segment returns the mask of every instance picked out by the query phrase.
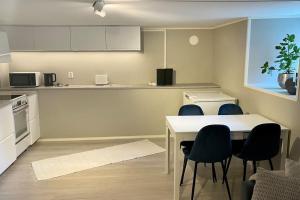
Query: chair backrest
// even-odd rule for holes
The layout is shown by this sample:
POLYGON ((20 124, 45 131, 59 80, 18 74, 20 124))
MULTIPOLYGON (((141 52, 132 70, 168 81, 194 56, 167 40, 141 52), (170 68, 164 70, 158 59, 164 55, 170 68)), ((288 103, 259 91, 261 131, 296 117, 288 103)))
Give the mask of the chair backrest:
POLYGON ((276 155, 278 154, 280 147, 280 141, 281 129, 280 125, 279 125, 275 123, 267 123, 265 124, 261 124, 257 126, 252 130, 244 144, 239 157, 243 158, 247 160, 255 160, 257 161, 262 160, 266 160, 270 159, 276 155))
POLYGON ((194 161, 197 162, 201 162, 210 163, 223 161, 231 155, 232 148, 231 145, 230 130, 227 126, 223 125, 209 125, 207 126, 202 128, 199 132, 196 138, 190 154, 189 159, 194 161))
POLYGON ((218 115, 242 115, 243 113, 242 109, 240 108, 241 107, 235 104, 224 104, 219 108, 218 115))
POLYGON ((180 116, 184 116, 199 115, 204 115, 203 111, 200 106, 192 104, 188 104, 190 105, 183 105, 179 110, 178 115, 180 116))

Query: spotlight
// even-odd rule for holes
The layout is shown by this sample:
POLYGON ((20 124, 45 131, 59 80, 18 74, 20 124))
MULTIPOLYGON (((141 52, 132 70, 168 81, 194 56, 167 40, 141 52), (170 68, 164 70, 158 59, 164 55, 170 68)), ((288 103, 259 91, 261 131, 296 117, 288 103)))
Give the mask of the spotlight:
POLYGON ((104 17, 106 16, 106 12, 104 11, 104 7, 105 5, 104 0, 97 0, 95 1, 94 1, 93 5, 94 9, 94 13, 97 15, 102 16, 100 17, 104 17))

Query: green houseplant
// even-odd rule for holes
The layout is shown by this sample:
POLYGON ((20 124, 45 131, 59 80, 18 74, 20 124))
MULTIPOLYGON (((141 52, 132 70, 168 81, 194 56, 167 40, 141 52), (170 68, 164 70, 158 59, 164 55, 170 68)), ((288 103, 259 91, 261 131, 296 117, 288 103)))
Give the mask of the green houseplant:
POLYGON ((274 62, 278 65, 277 66, 269 65, 268 61, 264 63, 264 64, 261 68, 263 74, 268 73, 269 75, 272 71, 276 70, 280 72, 278 76, 278 82, 281 88, 285 89, 285 83, 287 79, 292 78, 295 71, 294 62, 299 59, 300 55, 300 49, 295 42, 295 34, 287 34, 285 38, 283 38, 283 40, 279 45, 275 46, 275 49, 279 51, 279 55, 276 58, 278 59, 274 62))

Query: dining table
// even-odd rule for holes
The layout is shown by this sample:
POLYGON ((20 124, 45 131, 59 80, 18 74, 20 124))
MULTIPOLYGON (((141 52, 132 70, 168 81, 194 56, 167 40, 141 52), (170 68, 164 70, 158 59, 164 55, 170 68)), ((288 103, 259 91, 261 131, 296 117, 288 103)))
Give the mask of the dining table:
MULTIPOLYGON (((171 138, 173 138, 174 158, 174 186, 173 190, 174 194, 174 200, 180 200, 180 177, 181 167, 180 163, 182 155, 180 145, 181 141, 195 140, 196 136, 200 130, 204 127, 208 125, 216 124, 220 124, 228 126, 231 132, 231 140, 238 140, 247 138, 247 137, 253 128, 260 124, 269 123, 278 123, 259 114, 247 114, 243 115, 214 115, 192 116, 166 116, 166 122, 165 145, 166 150, 165 161, 165 172, 168 174, 170 171, 170 152, 171 148, 170 143, 171 138)), ((280 154, 281 158, 278 168, 284 168, 285 160, 288 155, 290 133, 290 129, 280 124, 281 128, 281 142, 282 140, 281 150, 280 154)))

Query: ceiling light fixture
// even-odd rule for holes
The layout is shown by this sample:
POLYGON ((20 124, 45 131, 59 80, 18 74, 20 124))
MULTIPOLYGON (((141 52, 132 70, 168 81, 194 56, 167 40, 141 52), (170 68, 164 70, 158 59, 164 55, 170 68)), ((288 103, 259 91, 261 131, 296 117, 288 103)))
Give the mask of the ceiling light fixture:
POLYGON ((95 1, 94 1, 93 5, 94 9, 94 13, 97 15, 102 16, 100 17, 104 17, 106 16, 106 12, 104 11, 104 7, 105 5, 104 0, 97 0, 95 1))

